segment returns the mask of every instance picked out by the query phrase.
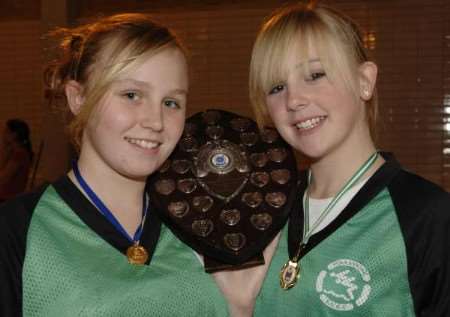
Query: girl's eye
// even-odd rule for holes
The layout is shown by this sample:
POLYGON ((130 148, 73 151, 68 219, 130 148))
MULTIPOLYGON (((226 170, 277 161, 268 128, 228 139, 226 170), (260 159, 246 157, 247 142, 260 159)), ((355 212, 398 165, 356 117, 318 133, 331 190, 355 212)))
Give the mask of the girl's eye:
POLYGON ((269 95, 276 94, 280 92, 284 89, 284 85, 278 85, 274 86, 269 92, 269 95))
POLYGON ((180 106, 178 102, 174 100, 165 100, 164 103, 165 106, 171 108, 180 108, 180 106))
POLYGON ((133 101, 137 101, 139 98, 139 96, 137 92, 132 92, 133 91, 129 92, 125 92, 122 96, 129 100, 133 101))
POLYGON ((306 81, 315 81, 327 75, 326 74, 324 71, 319 71, 317 72, 312 72, 306 79, 306 81))

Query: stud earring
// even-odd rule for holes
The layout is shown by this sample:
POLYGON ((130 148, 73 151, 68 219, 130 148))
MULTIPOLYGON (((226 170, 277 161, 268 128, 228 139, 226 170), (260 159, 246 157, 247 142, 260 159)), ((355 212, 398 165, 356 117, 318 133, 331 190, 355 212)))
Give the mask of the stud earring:
POLYGON ((369 98, 370 96, 370 92, 368 88, 369 87, 365 87, 363 91, 363 93, 364 97, 369 98))

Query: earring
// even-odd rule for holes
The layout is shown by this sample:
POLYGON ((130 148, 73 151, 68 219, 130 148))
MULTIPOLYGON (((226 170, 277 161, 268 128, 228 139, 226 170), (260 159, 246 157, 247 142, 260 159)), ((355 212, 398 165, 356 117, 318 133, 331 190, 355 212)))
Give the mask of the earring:
POLYGON ((370 96, 370 92, 368 87, 365 87, 363 91, 363 93, 364 97, 369 98, 370 96))

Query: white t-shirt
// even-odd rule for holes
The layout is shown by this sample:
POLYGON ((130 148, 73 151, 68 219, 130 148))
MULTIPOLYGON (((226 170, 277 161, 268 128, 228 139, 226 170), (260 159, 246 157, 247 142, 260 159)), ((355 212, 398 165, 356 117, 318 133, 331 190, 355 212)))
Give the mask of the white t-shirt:
MULTIPOLYGON (((342 211, 349 203, 352 199, 363 186, 367 182, 368 178, 367 178, 362 181, 351 187, 338 201, 323 220, 313 232, 312 235, 320 231, 330 224, 342 211)), ((309 228, 313 228, 312 227, 314 223, 332 200, 333 198, 316 199, 309 197, 309 228)))

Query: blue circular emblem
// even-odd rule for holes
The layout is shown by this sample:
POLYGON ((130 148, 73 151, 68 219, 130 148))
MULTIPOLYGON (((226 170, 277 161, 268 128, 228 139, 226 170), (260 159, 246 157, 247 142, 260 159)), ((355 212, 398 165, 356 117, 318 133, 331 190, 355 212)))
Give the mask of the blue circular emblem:
POLYGON ((225 168, 229 165, 230 161, 230 158, 226 155, 222 153, 218 153, 212 156, 211 161, 214 167, 221 169, 225 168))

